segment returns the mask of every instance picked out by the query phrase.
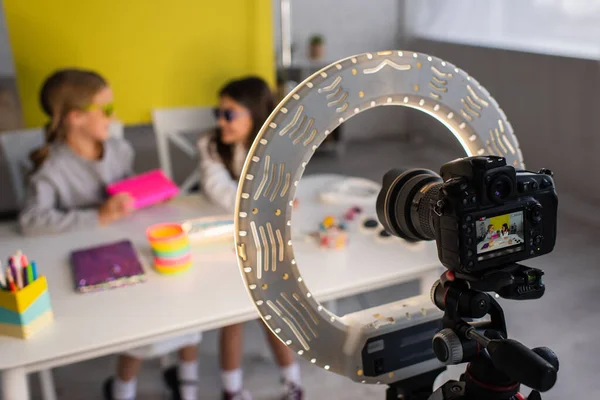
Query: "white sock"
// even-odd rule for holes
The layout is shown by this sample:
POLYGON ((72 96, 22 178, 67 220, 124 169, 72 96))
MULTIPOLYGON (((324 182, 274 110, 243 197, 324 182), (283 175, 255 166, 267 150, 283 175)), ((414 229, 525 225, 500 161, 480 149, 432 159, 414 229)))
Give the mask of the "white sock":
POLYGON ((243 382, 243 374, 241 369, 236 369, 229 371, 222 371, 221 373, 222 383, 225 391, 229 393, 237 393, 242 390, 243 382))
POLYGON ((180 360, 178 366, 178 377, 180 381, 184 382, 184 384, 181 384, 179 389, 183 400, 197 400, 197 384, 191 382, 197 382, 199 377, 198 366, 198 362, 196 361, 185 362, 180 360))
POLYGON ((286 367, 282 367, 281 370, 281 374, 283 378, 286 382, 289 382, 294 384, 298 386, 300 386, 301 382, 300 375, 300 369, 298 363, 294 363, 286 367))
POLYGON ((112 394, 115 400, 129 400, 134 398, 136 394, 136 386, 137 382, 135 378, 129 381, 123 381, 118 378, 115 378, 113 384, 113 392, 112 394))

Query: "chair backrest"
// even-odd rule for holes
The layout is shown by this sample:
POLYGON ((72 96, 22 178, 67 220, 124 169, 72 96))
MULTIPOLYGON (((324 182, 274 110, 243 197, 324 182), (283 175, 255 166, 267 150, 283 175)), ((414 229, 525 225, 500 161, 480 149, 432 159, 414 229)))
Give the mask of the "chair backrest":
MULTIPOLYGON (((207 131, 215 127, 217 122, 213 115, 212 108, 206 107, 185 107, 181 108, 176 108, 154 109, 152 113, 153 126, 156 137, 158 155, 160 167, 164 171, 166 175, 173 179, 173 167, 170 154, 170 149, 169 144, 172 143, 191 158, 196 159, 198 151, 196 144, 190 141, 185 135, 187 133, 198 133, 207 131)), ((185 180, 180 186, 182 192, 188 192, 192 187, 198 183, 198 171, 195 169, 185 180)))
MULTIPOLYGON (((45 141, 43 128, 32 128, 28 129, 9 131, 0 133, 0 150, 7 163, 14 195, 18 205, 22 204, 25 195, 26 177, 27 173, 31 170, 32 165, 29 159, 29 155, 33 150, 42 146, 45 141)), ((118 121, 114 121, 109 128, 111 136, 122 138, 124 137, 124 128, 122 123, 118 121)))
POLYGON ((14 195, 18 205, 21 206, 25 193, 25 166, 30 165, 28 158, 30 152, 44 144, 44 133, 42 128, 34 128, 30 129, 25 129, 0 133, 0 147, 4 158, 5 158, 9 172, 14 195))

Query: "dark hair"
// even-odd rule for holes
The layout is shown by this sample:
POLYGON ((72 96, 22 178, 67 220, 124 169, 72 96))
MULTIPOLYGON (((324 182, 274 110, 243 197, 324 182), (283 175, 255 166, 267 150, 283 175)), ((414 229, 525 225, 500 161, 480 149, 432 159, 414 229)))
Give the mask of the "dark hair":
MULTIPOLYGON (((219 97, 227 96, 247 108, 250 112, 252 120, 252 130, 245 144, 246 150, 248 150, 256 137, 260 129, 274 108, 274 104, 273 95, 267 83, 259 77, 248 77, 228 82, 219 92, 219 97)), ((221 130, 217 128, 217 133, 213 139, 216 145, 216 151, 228 170, 233 179, 240 179, 233 170, 233 146, 223 142, 221 136, 221 130)))
POLYGON ((506 228, 507 232, 509 230, 508 225, 507 223, 503 223, 502 228, 506 228))
POLYGON ((58 70, 48 77, 42 86, 40 93, 40 104, 43 111, 50 119, 45 128, 45 145, 31 153, 30 158, 34 165, 33 173, 39 169, 49 155, 50 146, 54 143, 65 139, 65 134, 63 122, 67 114, 73 110, 82 110, 90 105, 94 96, 103 88, 108 86, 106 80, 98 74, 92 71, 72 68, 58 70))

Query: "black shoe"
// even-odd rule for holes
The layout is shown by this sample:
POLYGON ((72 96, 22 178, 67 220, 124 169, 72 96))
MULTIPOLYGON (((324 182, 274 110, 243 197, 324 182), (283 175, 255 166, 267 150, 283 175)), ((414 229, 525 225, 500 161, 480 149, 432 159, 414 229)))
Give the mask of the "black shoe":
MULTIPOLYGON (((104 381, 103 389, 104 399, 107 400, 115 400, 113 396, 113 391, 114 379, 115 378, 111 377, 104 381)), ((135 400, 135 396, 134 398, 128 400, 135 400)))
POLYGON ((181 381, 178 376, 178 370, 177 366, 173 366, 164 371, 163 374, 164 381, 166 385, 171 392, 172 400, 182 400, 182 398, 180 390, 180 386, 185 385, 192 385, 196 387, 198 383, 197 381, 181 381))
POLYGON ((303 400, 304 397, 304 393, 303 389, 299 386, 291 382, 284 382, 283 386, 284 390, 284 393, 281 399, 284 400, 303 400))

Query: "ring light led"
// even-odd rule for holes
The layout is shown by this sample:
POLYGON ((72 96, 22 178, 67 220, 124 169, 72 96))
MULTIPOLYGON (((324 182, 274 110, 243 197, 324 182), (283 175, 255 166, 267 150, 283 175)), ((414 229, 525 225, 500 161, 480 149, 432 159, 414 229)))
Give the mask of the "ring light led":
POLYGON ((340 124, 359 113, 378 106, 397 105, 418 109, 441 121, 461 144, 467 155, 502 155, 509 165, 524 169, 522 155, 511 125, 497 103, 477 81, 452 64, 426 54, 404 51, 384 51, 358 55, 337 61, 314 74, 299 85, 279 104, 262 127, 249 152, 240 178, 235 218, 235 240, 242 276, 253 303, 267 326, 286 344, 298 354, 318 366, 364 383, 388 383, 400 379, 392 373, 379 377, 364 377, 360 368, 360 347, 356 344, 362 328, 358 321, 341 318, 325 309, 313 296, 303 280, 295 260, 291 237, 292 211, 296 188, 306 165, 320 144, 340 124))

